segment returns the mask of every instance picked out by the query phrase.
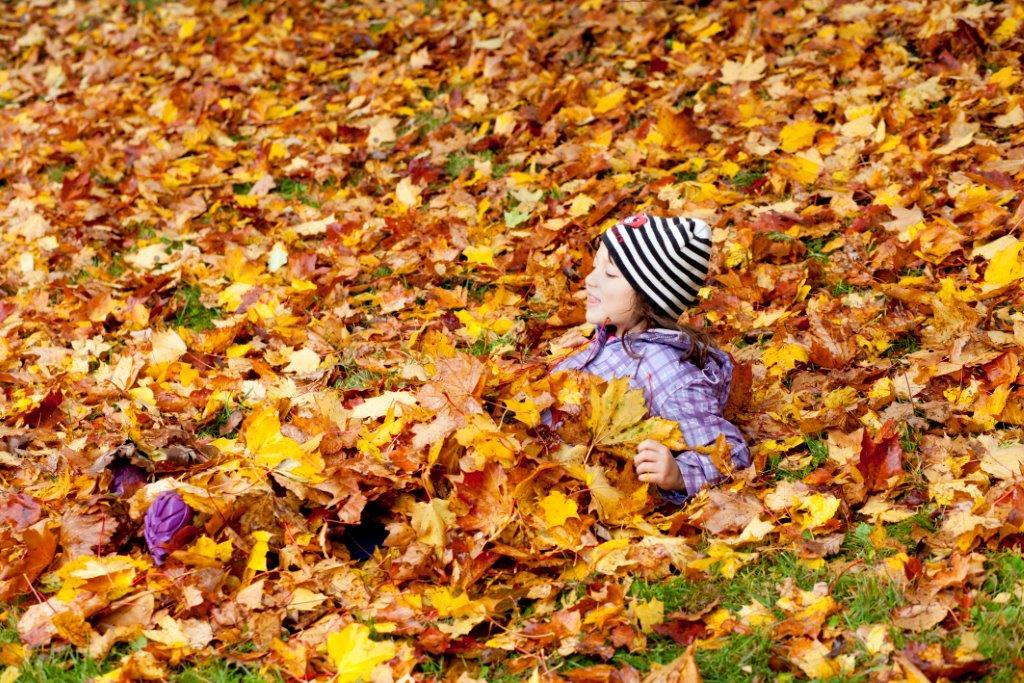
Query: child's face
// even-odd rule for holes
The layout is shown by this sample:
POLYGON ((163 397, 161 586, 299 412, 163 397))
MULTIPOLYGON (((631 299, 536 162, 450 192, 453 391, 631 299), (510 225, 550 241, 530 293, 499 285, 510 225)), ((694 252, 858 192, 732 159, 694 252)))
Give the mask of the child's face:
POLYGON ((586 321, 596 325, 605 324, 615 325, 617 331, 621 332, 632 328, 638 321, 636 310, 636 293, 609 256, 605 246, 602 242, 595 256, 593 269, 584 280, 587 294, 586 321))

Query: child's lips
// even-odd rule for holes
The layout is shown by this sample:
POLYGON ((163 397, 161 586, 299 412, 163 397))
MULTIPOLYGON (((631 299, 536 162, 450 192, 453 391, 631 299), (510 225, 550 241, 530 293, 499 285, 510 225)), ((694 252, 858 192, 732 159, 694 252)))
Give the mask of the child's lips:
POLYGON ((600 300, 593 296, 588 294, 587 299, 587 303, 590 304, 595 304, 600 302, 600 300))

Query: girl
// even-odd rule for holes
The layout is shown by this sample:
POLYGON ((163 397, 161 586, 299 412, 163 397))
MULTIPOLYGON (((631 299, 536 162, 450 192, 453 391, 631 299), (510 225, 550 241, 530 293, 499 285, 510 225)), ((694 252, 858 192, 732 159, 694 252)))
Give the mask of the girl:
MULTIPOLYGON (((722 432, 732 448, 732 459, 739 468, 750 464, 750 454, 741 432, 721 414, 730 392, 733 364, 730 356, 716 347, 709 335, 687 324, 675 322, 686 309, 697 302, 697 291, 707 276, 712 243, 710 227, 699 218, 663 217, 640 213, 626 218, 602 234, 592 272, 584 279, 587 296, 586 321, 599 326, 587 345, 555 364, 551 371, 575 369, 589 371, 607 380, 614 376, 629 376, 631 388, 643 388, 650 414, 677 421, 689 447, 711 444, 722 432)), ((704 485, 723 478, 708 456, 693 451, 673 452, 657 441, 641 441, 633 462, 640 480, 656 484, 664 499, 680 505, 704 485)), ((552 419, 550 408, 541 417, 550 427, 552 419)))

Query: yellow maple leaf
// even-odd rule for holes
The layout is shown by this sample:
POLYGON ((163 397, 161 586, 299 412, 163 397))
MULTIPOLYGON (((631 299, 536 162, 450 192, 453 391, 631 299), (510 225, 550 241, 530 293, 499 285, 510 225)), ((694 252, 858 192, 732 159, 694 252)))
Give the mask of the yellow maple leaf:
POLYGON ((664 620, 664 603, 655 597, 648 601, 640 602, 634 604, 631 611, 633 616, 644 633, 650 633, 655 625, 661 624, 664 620))
POLYGON ((487 246, 467 246, 462 253, 466 258, 468 263, 473 263, 485 265, 494 266, 494 251, 493 247, 487 246))
POLYGON ((198 538, 194 544, 186 550, 174 552, 174 557, 184 563, 196 566, 216 566, 231 559, 233 547, 230 539, 218 543, 204 534, 198 538))
POLYGON ((1020 257, 1021 250, 1024 246, 1024 242, 1016 241, 997 252, 991 259, 985 271, 984 282, 991 285, 1000 286, 1006 285, 1024 277, 1024 265, 1020 257))
POLYGON ((803 499, 792 514, 795 521, 805 530, 818 527, 826 523, 834 516, 840 505, 839 499, 828 494, 814 494, 803 499))
POLYGON ((578 509, 577 505, 575 501, 567 497, 559 491, 553 491, 539 502, 539 506, 543 512, 545 521, 549 528, 563 525, 568 518, 579 518, 578 509))
POLYGON ((527 398, 521 401, 510 399, 505 399, 505 405, 508 410, 512 411, 516 419, 531 427, 536 426, 540 421, 541 412, 533 399, 527 398))
POLYGON ((603 467, 595 465, 563 464, 566 470, 573 476, 584 482, 587 486, 591 495, 591 509, 596 511, 602 522, 613 524, 620 524, 628 522, 642 511, 648 503, 648 484, 644 483, 628 493, 617 488, 609 479, 603 467))
POLYGON ((514 465, 515 454, 520 450, 520 444, 516 438, 501 431, 488 414, 473 414, 469 423, 455 432, 456 439, 460 445, 469 447, 473 462, 470 471, 479 471, 486 467, 487 462, 496 462, 509 469, 514 465))
POLYGON ((255 541, 247 563, 247 569, 255 571, 267 571, 267 565, 266 556, 269 549, 270 532, 259 530, 253 532, 252 536, 255 541))
POLYGON ((789 343, 769 347, 763 352, 762 359, 771 376, 782 376, 795 367, 797 362, 807 362, 809 358, 807 350, 798 344, 789 343))
POLYGON ((119 598, 131 591, 137 570, 149 568, 149 564, 145 561, 126 556, 112 555, 101 557, 82 555, 71 560, 56 570, 56 576, 64 582, 56 597, 63 602, 70 602, 81 589, 106 596, 111 600, 119 598))
POLYGON ((356 445, 359 451, 367 453, 380 460, 384 459, 380 449, 390 442, 404 427, 408 419, 407 416, 396 417, 399 403, 395 401, 388 406, 384 423, 375 429, 371 429, 364 427, 360 430, 360 436, 356 445))
POLYGON ((812 183, 817 179, 821 169, 821 165, 817 162, 804 156, 795 155, 780 159, 778 163, 777 168, 780 174, 797 182, 804 185, 812 183))
POLYGON ((575 197, 571 203, 569 210, 570 216, 575 217, 586 215, 596 203, 596 200, 585 194, 580 194, 575 197))
POLYGON ((619 107, 628 92, 624 88, 619 88, 604 95, 598 99, 594 107, 594 113, 599 115, 607 112, 619 107))
POLYGON ((727 579, 731 579, 741 567, 753 560, 759 555, 755 552, 749 553, 741 553, 734 550, 722 541, 715 541, 706 551, 707 557, 691 561, 688 566, 697 570, 707 571, 717 564, 719 573, 727 579))
POLYGON ((463 590, 454 595, 450 587, 439 587, 426 590, 424 594, 430 605, 436 609, 440 617, 445 618, 482 617, 486 615, 488 610, 485 601, 470 599, 469 595, 463 590))
POLYGON ((255 412, 251 418, 245 434, 246 447, 254 457, 256 464, 272 468, 289 458, 296 459, 302 459, 303 453, 297 442, 281 433, 281 425, 275 409, 269 407, 264 407, 255 412))
POLYGON ((610 380, 601 394, 598 389, 601 379, 594 377, 590 385, 590 413, 586 424, 591 430, 593 446, 626 457, 632 457, 636 452, 638 444, 644 440, 651 439, 664 443, 674 450, 679 450, 685 447, 677 422, 657 417, 644 419, 647 409, 643 391, 639 389, 630 389, 628 377, 617 377, 610 380))
POLYGON ((506 111, 496 116, 494 122, 494 134, 502 136, 508 135, 513 131, 516 121, 517 113, 514 111, 506 111))
POLYGON ((391 640, 379 641, 370 640, 370 628, 360 623, 351 623, 339 632, 331 633, 327 639, 327 648, 328 654, 337 671, 336 683, 355 683, 360 680, 371 680, 371 674, 375 668, 393 658, 397 652, 397 645, 391 640))
POLYGON ((807 147, 813 144, 815 135, 821 126, 814 121, 801 120, 787 125, 780 131, 780 147, 784 152, 791 153, 807 147))
POLYGON ((185 39, 189 38, 194 34, 197 23, 196 18, 192 17, 184 18, 179 26, 178 37, 180 39, 185 39))
POLYGON ((272 469, 295 478, 307 481, 318 481, 325 466, 322 459, 316 452, 308 452, 294 440, 281 433, 281 425, 275 409, 269 406, 258 409, 250 416, 245 434, 245 444, 256 465, 272 469))

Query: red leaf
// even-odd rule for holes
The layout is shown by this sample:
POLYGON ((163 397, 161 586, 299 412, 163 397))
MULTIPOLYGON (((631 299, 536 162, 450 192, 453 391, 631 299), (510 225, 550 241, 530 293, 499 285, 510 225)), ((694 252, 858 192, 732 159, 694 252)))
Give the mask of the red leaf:
POLYGON ((653 626, 653 630, 660 635, 671 637, 677 643, 681 645, 688 645, 698 637, 702 637, 706 630, 705 623, 698 621, 674 620, 653 626))
POLYGON ((24 421, 27 426, 34 428, 49 427, 61 416, 57 410, 63 401, 63 393, 59 387, 49 393, 40 403, 37 407, 23 414, 24 421))
POLYGON ((879 432, 877 440, 872 440, 865 430, 862 442, 862 448, 857 466, 863 477, 869 491, 877 491, 887 489, 890 478, 902 472, 903 451, 899 439, 899 435, 894 421, 890 419, 883 426, 879 432))
POLYGON ((75 176, 64 176, 60 194, 61 201, 64 202, 87 197, 91 183, 90 171, 87 170, 75 176))

